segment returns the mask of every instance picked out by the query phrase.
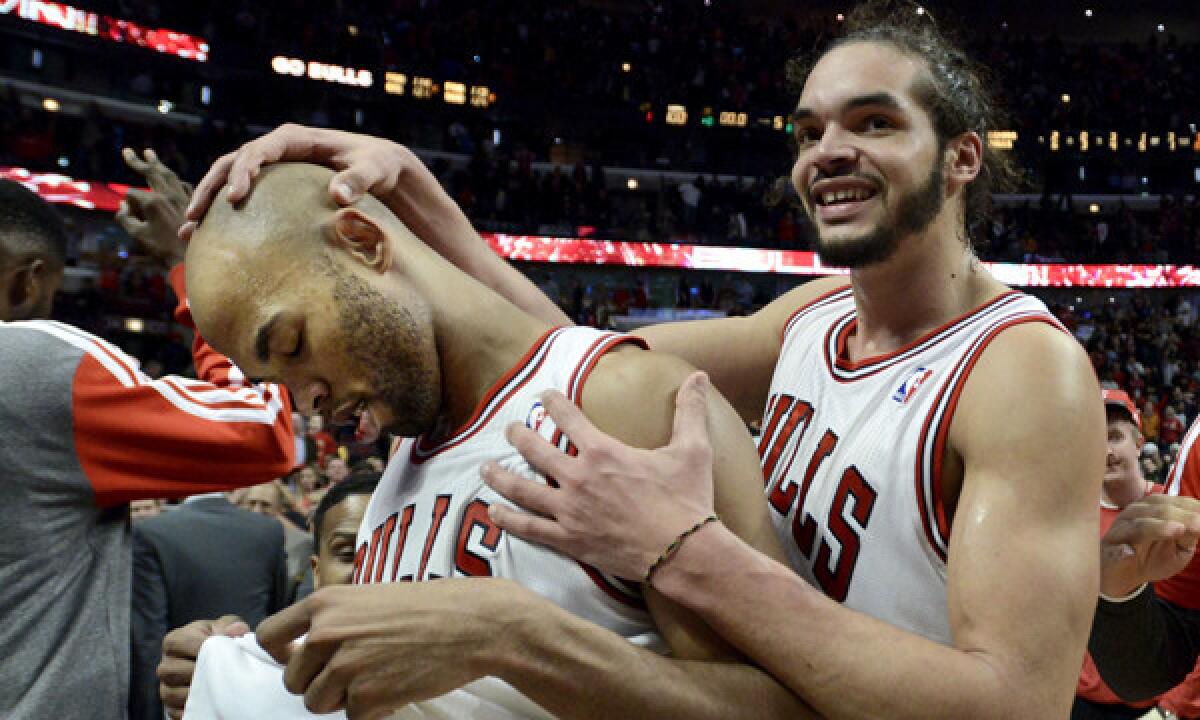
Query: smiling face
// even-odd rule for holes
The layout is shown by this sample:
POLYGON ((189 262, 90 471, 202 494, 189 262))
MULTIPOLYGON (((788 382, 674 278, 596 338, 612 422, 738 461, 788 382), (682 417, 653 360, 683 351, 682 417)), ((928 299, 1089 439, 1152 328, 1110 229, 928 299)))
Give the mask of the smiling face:
POLYGON ((328 171, 283 165, 263 172, 247 205, 235 210, 221 197, 202 223, 189 246, 187 264, 190 303, 197 328, 211 345, 234 360, 247 376, 281 382, 293 392, 299 411, 320 414, 338 424, 356 423, 362 440, 370 441, 383 429, 407 436, 419 435, 434 426, 440 398, 440 375, 430 307, 415 289, 376 260, 397 231, 385 221, 352 209, 335 210, 327 196, 328 171))
POLYGON ((1103 484, 1105 494, 1117 505, 1121 507, 1140 498, 1144 491, 1144 481, 1140 461, 1140 434, 1127 413, 1123 409, 1108 407, 1107 412, 1107 444, 1106 463, 1103 484))
POLYGON ((888 259, 906 236, 923 232, 940 213, 953 210, 945 204, 946 188, 942 168, 944 147, 938 140, 929 115, 915 93, 926 80, 922 62, 884 43, 856 42, 834 48, 820 59, 809 75, 793 117, 798 156, 792 172, 793 183, 814 224, 822 261, 835 266, 862 267, 888 259))

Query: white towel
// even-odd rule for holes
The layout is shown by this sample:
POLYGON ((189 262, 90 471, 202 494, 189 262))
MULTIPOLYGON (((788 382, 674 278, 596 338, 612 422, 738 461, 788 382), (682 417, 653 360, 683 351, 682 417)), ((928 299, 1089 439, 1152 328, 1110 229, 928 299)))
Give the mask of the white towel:
MULTIPOLYGON (((283 668, 263 650, 252 633, 239 638, 214 636, 204 642, 197 660, 184 717, 188 720, 345 720, 345 712, 318 715, 310 712, 304 706, 302 697, 290 694, 283 685, 283 668)), ((506 683, 494 677, 485 677, 440 697, 407 706, 392 715, 392 720, 552 720, 552 716, 506 683)))

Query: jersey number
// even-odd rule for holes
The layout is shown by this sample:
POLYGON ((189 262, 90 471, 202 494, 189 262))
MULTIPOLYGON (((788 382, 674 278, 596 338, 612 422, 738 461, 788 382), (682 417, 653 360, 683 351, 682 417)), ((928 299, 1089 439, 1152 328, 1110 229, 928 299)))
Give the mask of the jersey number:
POLYGON ((791 470, 799 448, 815 414, 815 410, 811 404, 786 395, 775 395, 768 401, 765 425, 760 446, 765 481, 769 489, 768 500, 773 510, 785 517, 793 507, 797 508, 792 520, 791 535, 797 547, 806 560, 813 563, 814 575, 826 594, 839 602, 845 601, 861 548, 861 538, 870 520, 877 494, 855 466, 851 465, 843 471, 824 523, 841 549, 834 562, 833 548, 825 534, 818 532, 818 520, 803 508, 814 477, 837 446, 839 438, 830 428, 825 430, 813 451, 798 482, 791 470))

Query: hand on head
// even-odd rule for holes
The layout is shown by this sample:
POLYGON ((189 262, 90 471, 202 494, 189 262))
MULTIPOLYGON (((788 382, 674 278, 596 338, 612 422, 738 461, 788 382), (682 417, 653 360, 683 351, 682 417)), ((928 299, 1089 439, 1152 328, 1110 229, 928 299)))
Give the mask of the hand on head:
POLYGON ((416 236, 444 255, 447 245, 459 240, 464 232, 473 234, 469 221, 421 161, 406 147, 381 138, 328 129, 307 127, 288 123, 218 159, 198 185, 186 212, 186 221, 178 231, 183 240, 188 241, 222 187, 229 187, 228 200, 236 205, 249 195, 252 185, 265 165, 282 162, 302 162, 323 165, 335 171, 328 185, 330 195, 340 206, 350 205, 369 192, 387 206, 416 236))

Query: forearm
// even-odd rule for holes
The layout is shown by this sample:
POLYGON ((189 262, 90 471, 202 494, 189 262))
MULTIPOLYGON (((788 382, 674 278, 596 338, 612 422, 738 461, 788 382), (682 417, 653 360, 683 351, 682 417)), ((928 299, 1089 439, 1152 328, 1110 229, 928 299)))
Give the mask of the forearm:
POLYGON ((811 710, 767 674, 753 666, 723 661, 706 662, 680 660, 658 655, 548 603, 539 602, 523 613, 523 619, 511 625, 513 646, 495 661, 498 675, 555 716, 566 719, 581 718, 645 717, 690 719, 771 718, 816 718, 811 710))
POLYGON ((446 243, 441 250, 449 261, 527 313, 550 324, 566 326, 574 324, 557 304, 547 296, 518 269, 494 252, 490 246, 468 224, 469 236, 456 238, 454 242, 446 243))
POLYGON ((1200 649, 1200 612, 1183 609, 1157 597, 1150 586, 1126 602, 1115 603, 1100 599, 1089 641, 1089 648, 1101 677, 1122 699, 1136 701, 1156 696, 1179 684, 1195 666, 1200 649))
POLYGON ((715 631, 790 688, 819 713, 830 718, 997 718, 1052 716, 1066 712, 1069 693, 1064 694, 1062 708, 1045 708, 1034 699, 1038 696, 983 655, 940 645, 839 605, 811 587, 788 568, 754 551, 721 525, 711 525, 684 543, 678 554, 655 575, 655 589, 700 615, 715 631))

